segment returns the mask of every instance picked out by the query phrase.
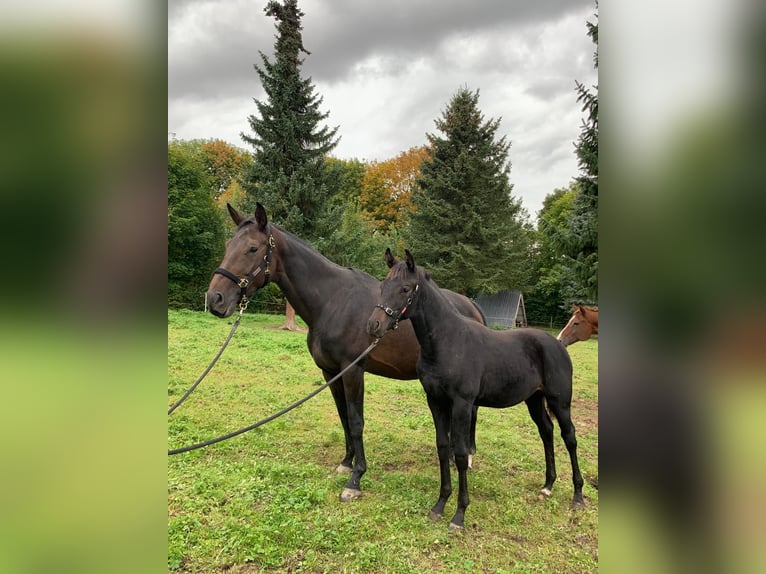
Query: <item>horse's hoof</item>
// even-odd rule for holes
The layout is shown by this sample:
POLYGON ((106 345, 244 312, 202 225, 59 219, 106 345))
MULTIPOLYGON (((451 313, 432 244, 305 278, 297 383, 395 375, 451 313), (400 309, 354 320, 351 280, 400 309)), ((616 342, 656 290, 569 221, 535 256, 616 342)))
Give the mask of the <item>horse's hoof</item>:
POLYGON ((449 530, 452 532, 459 532, 463 530, 464 526, 453 523, 455 522, 450 522, 449 526, 449 530))
POLYGON ((552 493, 551 489, 546 488, 542 488, 539 495, 537 500, 544 500, 550 497, 552 493))
POLYGON ((586 506, 584 500, 580 499, 576 499, 572 501, 571 505, 571 509, 573 510, 577 510, 584 509, 586 506))
POLYGON ((357 489, 345 488, 342 492, 340 496, 340 502, 348 502, 358 498, 362 496, 362 491, 357 489))
POLYGON ((438 513, 432 510, 431 510, 429 514, 429 519, 433 520, 431 521, 436 521, 440 520, 443 516, 443 514, 438 513))
POLYGON ((335 470, 336 475, 337 474, 348 474, 353 472, 353 471, 352 467, 346 466, 342 464, 340 464, 335 470))

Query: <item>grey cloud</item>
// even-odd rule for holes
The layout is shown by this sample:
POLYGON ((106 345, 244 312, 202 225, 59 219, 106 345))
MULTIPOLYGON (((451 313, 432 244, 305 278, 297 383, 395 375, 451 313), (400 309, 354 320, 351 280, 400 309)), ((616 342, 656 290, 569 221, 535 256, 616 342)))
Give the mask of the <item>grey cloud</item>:
POLYGON ((306 63, 313 76, 324 81, 342 80, 355 63, 373 55, 390 54, 413 58, 433 52, 441 42, 452 35, 495 32, 506 34, 519 33, 524 26, 562 17, 567 14, 582 11, 584 6, 594 6, 590 0, 558 0, 542 2, 530 2, 526 0, 479 0, 474 2, 433 0, 414 2, 353 1, 321 3, 317 0, 305 3, 304 42, 310 51, 323 55, 306 63))
MULTIPOLYGON (((395 64, 406 65, 408 61, 434 52, 443 41, 452 35, 493 32, 505 34, 519 33, 522 26, 563 16, 593 3, 588 0, 561 0, 538 2, 497 0, 404 2, 307 0, 298 4, 304 12, 304 44, 312 54, 305 60, 304 71, 316 81, 333 82, 345 79, 354 72, 354 65, 371 56, 380 56, 395 64)), ((260 61, 258 50, 271 55, 275 32, 273 20, 264 15, 260 2, 217 2, 213 11, 210 2, 187 0, 170 3, 169 28, 174 31, 177 25, 193 18, 194 13, 206 13, 204 22, 196 22, 198 29, 180 31, 170 37, 169 82, 170 96, 174 98, 183 94, 210 97, 247 90, 258 79, 252 66, 260 61), (192 44, 188 35, 196 35, 192 44), (174 41, 181 43, 176 49, 174 41)))

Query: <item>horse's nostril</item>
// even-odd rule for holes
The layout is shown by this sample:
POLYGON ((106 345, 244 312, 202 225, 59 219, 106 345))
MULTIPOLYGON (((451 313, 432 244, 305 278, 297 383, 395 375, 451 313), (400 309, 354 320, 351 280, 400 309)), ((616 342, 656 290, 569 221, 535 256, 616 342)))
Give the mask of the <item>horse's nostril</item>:
POLYGON ((216 291, 214 295, 214 302, 215 304, 219 304, 223 303, 223 295, 220 291, 216 291))

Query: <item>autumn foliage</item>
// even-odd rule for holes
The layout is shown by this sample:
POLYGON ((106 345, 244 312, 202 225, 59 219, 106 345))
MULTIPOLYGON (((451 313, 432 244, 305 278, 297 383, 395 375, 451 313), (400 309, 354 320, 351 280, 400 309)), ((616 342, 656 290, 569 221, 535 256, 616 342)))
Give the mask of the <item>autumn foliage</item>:
POLYGON ((391 226, 400 230, 406 223, 414 208, 411 199, 412 192, 419 176, 421 163, 428 157, 428 148, 424 146, 410 148, 394 158, 381 162, 371 162, 366 169, 360 194, 360 205, 362 216, 371 221, 381 232, 391 226))

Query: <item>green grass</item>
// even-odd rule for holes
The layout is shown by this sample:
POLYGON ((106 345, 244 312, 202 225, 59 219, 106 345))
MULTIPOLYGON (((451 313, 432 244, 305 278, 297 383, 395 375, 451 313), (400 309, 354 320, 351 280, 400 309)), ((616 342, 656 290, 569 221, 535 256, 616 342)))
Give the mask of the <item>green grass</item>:
MULTIPOLYGON (((576 427, 587 508, 576 512, 569 509, 572 494, 571 471, 564 443, 556 432, 557 481, 552 498, 541 502, 536 496, 544 481, 544 454, 536 429, 523 405, 505 410, 479 409, 475 469, 469 474, 470 504, 463 533, 449 533, 447 526, 456 501, 457 475, 453 468, 454 493, 442 522, 430 522, 427 513, 438 496, 439 480, 433 426, 423 391, 418 381, 397 381, 366 375, 365 442, 369 470, 362 480, 363 498, 348 504, 337 500, 347 478, 333 473, 343 454, 343 434, 331 394, 327 392, 270 424, 220 444, 168 458, 168 571, 253 573, 258 572, 596 572, 598 492, 587 480, 597 478, 597 340, 570 346, 575 371, 573 417, 576 427)), ((306 349, 305 334, 277 330, 284 318, 248 314, 216 367, 168 421, 169 447, 191 444, 245 426, 276 411, 313 390, 323 380, 306 349)), ((168 312, 169 404, 177 400, 204 368, 222 343, 232 322, 196 312, 168 312)))

